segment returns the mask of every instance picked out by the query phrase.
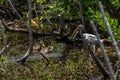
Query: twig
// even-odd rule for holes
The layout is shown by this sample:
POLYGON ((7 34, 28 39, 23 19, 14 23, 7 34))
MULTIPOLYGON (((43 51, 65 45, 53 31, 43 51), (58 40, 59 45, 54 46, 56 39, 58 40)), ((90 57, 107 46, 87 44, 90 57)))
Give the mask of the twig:
POLYGON ((63 15, 64 17, 64 12, 63 12, 59 14, 61 15, 60 16, 59 21, 60 19, 60 24, 58 32, 62 35, 64 35, 63 32, 65 24, 64 25, 64 20, 63 15))
POLYGON ((53 28, 54 30, 53 26, 54 27, 52 22, 50 20, 46 14, 45 15, 45 16, 48 22, 52 28, 52 34, 53 32, 53 28))
POLYGON ((49 24, 52 25, 52 23, 46 14, 45 15, 45 16, 49 24))
POLYGON ((45 68, 50 64, 50 62, 46 56, 42 53, 40 51, 40 54, 44 57, 42 58, 46 58, 44 59, 48 62, 45 68))

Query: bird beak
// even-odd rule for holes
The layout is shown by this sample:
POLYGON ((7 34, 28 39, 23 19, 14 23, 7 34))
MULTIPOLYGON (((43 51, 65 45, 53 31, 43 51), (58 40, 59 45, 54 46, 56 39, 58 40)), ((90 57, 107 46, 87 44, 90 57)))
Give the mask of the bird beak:
POLYGON ((74 31, 72 34, 71 38, 74 39, 75 39, 75 38, 77 35, 79 31, 80 27, 79 25, 74 31))

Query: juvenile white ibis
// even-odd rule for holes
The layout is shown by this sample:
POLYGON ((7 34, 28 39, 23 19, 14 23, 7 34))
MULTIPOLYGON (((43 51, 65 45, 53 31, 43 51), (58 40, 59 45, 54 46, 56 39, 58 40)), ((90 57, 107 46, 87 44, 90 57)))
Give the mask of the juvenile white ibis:
MULTIPOLYGON (((88 45, 85 43, 87 45, 87 48, 93 49, 92 50, 89 50, 90 52, 89 51, 88 64, 89 64, 90 68, 93 68, 93 58, 97 64, 98 61, 97 58, 95 59, 95 54, 94 54, 95 53, 97 48, 98 48, 98 43, 99 43, 98 39, 97 39, 97 36, 94 35, 92 34, 89 34, 89 33, 83 33, 83 31, 85 28, 83 27, 83 25, 79 25, 74 31, 73 33, 72 36, 74 39, 78 33, 78 32, 80 32, 81 37, 83 38, 84 37, 83 41, 86 41, 89 44, 88 45), (89 45, 89 47, 88 46, 89 45), (91 52, 91 51, 93 51, 91 52), (96 46, 97 45, 97 46, 96 46), (96 47, 97 47, 97 48, 96 47), (91 54, 92 53, 92 54, 91 54)), ((100 40, 100 43, 106 42, 107 41, 107 39, 102 39, 100 40)))
MULTIPOLYGON (((98 43, 97 37, 95 35, 88 33, 83 33, 83 35, 86 41, 89 45, 91 48, 92 46, 94 53, 96 51, 96 47, 95 47, 98 43)), ((73 40, 74 39, 78 33, 79 32, 80 32, 84 29, 83 25, 79 25, 74 31, 72 35, 73 40)), ((103 42, 103 40, 100 41, 103 42)))

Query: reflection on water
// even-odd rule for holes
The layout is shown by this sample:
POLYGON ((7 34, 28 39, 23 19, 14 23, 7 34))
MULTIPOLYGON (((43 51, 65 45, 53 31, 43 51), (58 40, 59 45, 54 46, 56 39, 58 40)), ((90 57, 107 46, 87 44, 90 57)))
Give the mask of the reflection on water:
MULTIPOLYGON (((41 54, 37 53, 39 54, 33 54, 28 57, 27 61, 28 61, 41 60, 39 59, 43 58, 41 54)), ((8 57, 9 63, 16 61, 18 59, 24 55, 25 54, 21 54, 17 55, 13 55, 8 57)), ((55 53, 53 52, 49 54, 45 54, 46 57, 51 57, 55 58, 62 57, 62 54, 60 53, 55 53)))
MULTIPOLYGON (((30 57, 26 60, 29 61, 38 60, 42 58, 43 58, 41 54, 36 54, 29 56, 30 57)), ((62 54, 58 53, 51 53, 49 54, 45 54, 46 57, 52 57, 57 58, 58 57, 62 57, 62 54)))

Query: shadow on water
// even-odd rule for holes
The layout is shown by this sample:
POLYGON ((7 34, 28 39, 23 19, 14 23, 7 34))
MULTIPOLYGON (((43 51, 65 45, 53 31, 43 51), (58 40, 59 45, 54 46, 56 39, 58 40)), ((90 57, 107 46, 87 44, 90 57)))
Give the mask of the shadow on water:
MULTIPOLYGON (((27 61, 33 61, 42 59, 43 57, 41 54, 37 53, 35 54, 33 54, 28 57, 27 61)), ((25 54, 20 54, 18 55, 14 55, 8 56, 8 62, 10 63, 14 62, 18 59, 24 55, 25 54)), ((45 56, 49 58, 49 57, 56 58, 64 56, 60 53, 59 53, 51 52, 53 53, 45 54, 45 56)))

